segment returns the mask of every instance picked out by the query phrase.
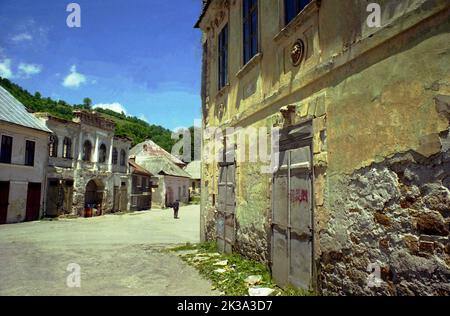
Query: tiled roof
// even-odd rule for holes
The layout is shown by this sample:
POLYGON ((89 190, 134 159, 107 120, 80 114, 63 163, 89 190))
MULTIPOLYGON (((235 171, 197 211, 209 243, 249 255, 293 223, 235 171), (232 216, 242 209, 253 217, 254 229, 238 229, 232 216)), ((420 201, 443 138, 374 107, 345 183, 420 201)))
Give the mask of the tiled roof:
POLYGON ((26 107, 16 99, 6 90, 2 87, 0 87, 0 121, 2 121, 29 128, 46 132, 51 133, 53 132, 46 127, 44 123, 27 111, 26 107))
POLYGON ((196 180, 201 179, 201 161, 192 161, 192 162, 188 164, 186 168, 184 170, 191 175, 191 178, 196 180))

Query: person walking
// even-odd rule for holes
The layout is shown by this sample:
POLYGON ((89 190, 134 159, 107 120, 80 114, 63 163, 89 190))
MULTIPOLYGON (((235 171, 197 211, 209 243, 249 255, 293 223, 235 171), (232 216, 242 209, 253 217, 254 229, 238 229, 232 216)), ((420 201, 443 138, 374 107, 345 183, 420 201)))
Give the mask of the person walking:
POLYGON ((179 219, 178 215, 179 209, 179 200, 176 200, 172 205, 174 212, 174 219, 179 219))

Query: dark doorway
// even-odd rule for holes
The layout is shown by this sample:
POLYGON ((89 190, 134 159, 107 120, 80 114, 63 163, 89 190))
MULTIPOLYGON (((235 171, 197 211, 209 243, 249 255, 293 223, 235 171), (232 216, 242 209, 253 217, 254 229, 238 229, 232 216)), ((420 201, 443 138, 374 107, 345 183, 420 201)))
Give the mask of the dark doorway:
POLYGON ((7 215, 9 203, 9 197, 10 183, 8 182, 0 182, 0 225, 2 224, 6 224, 7 220, 7 215))
POLYGON ((89 181, 86 187, 85 199, 85 203, 87 208, 92 208, 101 211, 103 198, 103 187, 99 187, 95 181, 91 180, 92 181, 89 181))
POLYGON ((26 216, 25 221, 34 221, 38 220, 40 216, 41 196, 41 184, 39 183, 29 183, 28 186, 27 202, 26 211, 26 216))

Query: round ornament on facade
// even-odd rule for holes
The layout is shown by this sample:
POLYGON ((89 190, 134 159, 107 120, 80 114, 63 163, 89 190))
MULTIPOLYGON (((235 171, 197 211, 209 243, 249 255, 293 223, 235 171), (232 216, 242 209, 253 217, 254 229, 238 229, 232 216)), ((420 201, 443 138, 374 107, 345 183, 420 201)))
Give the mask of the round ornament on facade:
POLYGON ((298 39, 293 45, 291 51, 291 61, 293 65, 295 67, 300 65, 304 58, 305 52, 305 45, 303 41, 304 40, 298 39))

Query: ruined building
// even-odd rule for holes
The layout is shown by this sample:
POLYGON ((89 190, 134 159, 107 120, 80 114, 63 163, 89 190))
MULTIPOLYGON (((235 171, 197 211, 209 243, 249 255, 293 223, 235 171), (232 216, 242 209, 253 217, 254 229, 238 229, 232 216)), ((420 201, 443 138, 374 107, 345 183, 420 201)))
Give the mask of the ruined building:
POLYGON ((449 133, 450 101, 450 4, 448 0, 379 0, 370 8, 368 1, 292 0, 205 0, 197 26, 203 33, 203 129, 218 127, 224 137, 203 136, 202 203, 201 227, 203 239, 217 240, 220 250, 240 253, 268 264, 277 283, 282 286, 292 285, 326 295, 348 294, 425 295, 450 294, 450 245, 449 241, 450 207, 449 197, 450 171, 449 133), (240 128, 245 132, 252 128, 277 146, 268 149, 271 160, 248 161, 248 153, 257 148, 264 149, 264 141, 235 142, 235 134, 226 132, 227 128, 240 128), (220 143, 228 159, 211 161, 210 144, 220 143), (247 155, 247 160, 235 158, 247 155))
POLYGON ((42 216, 45 193, 46 166, 48 162, 47 147, 48 139, 51 132, 45 125, 28 112, 26 108, 7 91, 0 86, 0 137, 1 141, 0 150, 0 224, 13 223, 37 220, 42 216))
POLYGON ((158 180, 153 183, 157 186, 152 193, 152 202, 155 207, 161 208, 170 207, 177 199, 182 203, 189 203, 189 194, 190 176, 183 168, 187 165, 182 161, 172 155, 150 140, 144 142, 133 147, 130 152, 131 158, 138 164, 153 175, 158 180))
POLYGON ((58 216, 66 214, 85 216, 88 209, 95 209, 94 215, 100 215, 117 211, 129 211, 129 196, 131 192, 131 183, 128 165, 128 158, 131 140, 114 136, 115 123, 104 118, 100 114, 83 111, 76 111, 74 121, 69 121, 54 117, 46 113, 38 113, 34 114, 53 132, 50 137, 48 149, 49 163, 46 169, 48 185, 46 203, 46 216, 58 216))

